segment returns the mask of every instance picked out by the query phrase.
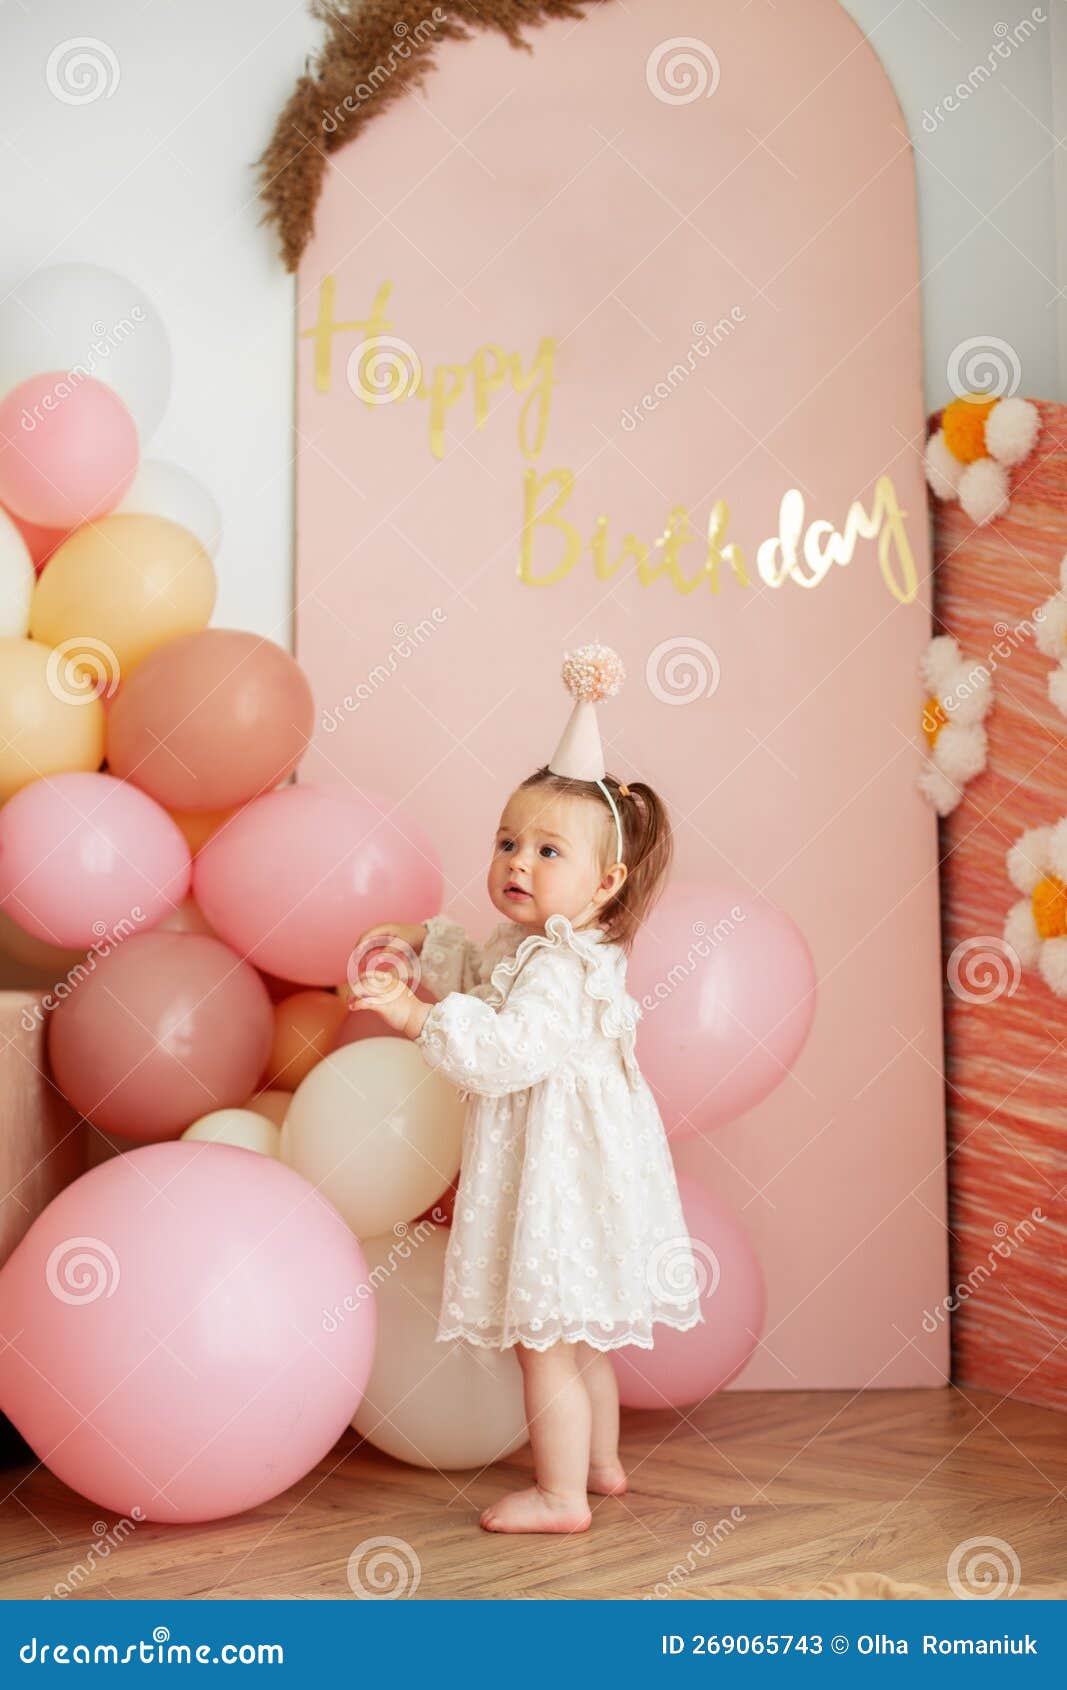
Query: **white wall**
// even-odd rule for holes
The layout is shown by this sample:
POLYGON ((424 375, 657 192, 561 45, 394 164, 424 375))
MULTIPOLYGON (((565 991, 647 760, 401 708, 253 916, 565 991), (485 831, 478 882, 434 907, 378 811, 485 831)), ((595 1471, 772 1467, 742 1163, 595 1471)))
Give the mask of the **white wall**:
MULTIPOLYGON (((222 505, 225 527, 215 625, 248 627, 291 646, 293 285, 276 258, 273 237, 261 227, 252 166, 319 30, 292 0, 94 0, 9 0, 0 6, 0 133, 5 215, 0 257, 0 294, 35 266, 81 258, 131 275, 156 300, 173 335, 176 376, 171 406, 150 451, 181 463, 210 486, 222 505), (49 91, 45 68, 54 49, 83 35, 104 43, 118 69, 107 94, 86 103, 66 104, 49 91)), ((1067 398, 1067 298, 1055 297, 1067 274, 1067 157, 1052 136, 1067 103, 1065 0, 1042 0, 1046 21, 928 135, 922 121, 994 48, 998 21, 1012 28, 1031 13, 1015 0, 847 0, 847 8, 874 44, 895 84, 916 147, 921 223, 927 409, 945 401, 948 354, 963 338, 996 336, 1012 345, 1023 366, 1021 392, 1044 398, 1067 398)))

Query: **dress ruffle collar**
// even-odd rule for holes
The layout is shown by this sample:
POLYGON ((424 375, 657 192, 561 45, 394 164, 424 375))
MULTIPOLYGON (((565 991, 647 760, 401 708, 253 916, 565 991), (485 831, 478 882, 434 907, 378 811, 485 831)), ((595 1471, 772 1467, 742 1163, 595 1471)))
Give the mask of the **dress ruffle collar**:
MULTIPOLYGON (((568 949, 580 956, 585 964, 585 991, 597 1004, 600 1029, 608 1037, 619 1039, 628 1075, 632 1084, 637 1082, 640 1073, 636 1058, 636 1032, 641 1013, 639 1005, 626 993, 620 947, 599 927, 576 929, 565 915, 553 914, 545 920, 545 934, 526 933, 512 954, 504 956, 492 970, 488 984, 503 1005, 509 984, 532 952, 540 948, 568 949)), ((506 923, 507 930, 522 931, 522 923, 506 923)))

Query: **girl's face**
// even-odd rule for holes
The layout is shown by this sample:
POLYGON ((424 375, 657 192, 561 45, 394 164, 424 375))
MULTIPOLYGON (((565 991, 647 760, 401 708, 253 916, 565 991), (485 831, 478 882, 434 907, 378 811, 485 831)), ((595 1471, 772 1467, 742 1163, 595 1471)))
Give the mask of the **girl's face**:
POLYGON ((619 867, 603 873, 600 854, 604 843, 604 819, 594 803, 532 786, 513 793, 502 814, 488 876, 488 890, 493 905, 503 915, 535 932, 542 931, 549 915, 563 914, 578 925, 585 925, 617 889, 625 873, 619 867))

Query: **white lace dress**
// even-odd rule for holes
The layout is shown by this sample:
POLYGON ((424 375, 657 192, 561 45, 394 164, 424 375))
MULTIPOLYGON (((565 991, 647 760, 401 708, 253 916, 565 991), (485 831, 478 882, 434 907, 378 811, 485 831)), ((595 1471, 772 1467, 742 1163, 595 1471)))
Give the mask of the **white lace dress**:
POLYGON ((599 929, 574 930, 566 916, 552 915, 542 937, 511 921, 499 924, 483 947, 470 940, 460 925, 440 916, 431 918, 421 954, 422 980, 437 998, 415 1043, 428 1063, 456 1085, 467 1099, 460 1181, 447 1255, 437 1337, 502 1348, 518 1343, 541 1350, 558 1341, 584 1341, 602 1351, 628 1345, 652 1348, 655 1321, 684 1331, 702 1320, 697 1275, 662 1119, 634 1055, 639 1006, 625 991, 626 952, 599 929))

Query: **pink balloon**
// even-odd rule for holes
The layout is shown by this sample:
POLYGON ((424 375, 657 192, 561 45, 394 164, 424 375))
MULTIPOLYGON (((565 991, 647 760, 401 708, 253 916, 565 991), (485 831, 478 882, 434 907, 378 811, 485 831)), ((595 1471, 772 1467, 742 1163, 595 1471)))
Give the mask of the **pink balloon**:
POLYGON ((272 1048, 273 1018, 269 996, 257 974, 217 938, 160 931, 127 938, 101 958, 69 991, 50 1014, 49 1051, 55 1081, 77 1111, 103 1130, 142 1142, 174 1137, 202 1115, 219 1108, 238 1107, 256 1090, 272 1048))
POLYGON ((730 884, 709 883, 672 886, 654 908, 635 941, 628 970, 628 990, 642 1005, 637 1051, 641 1068, 656 1094, 669 1136, 679 1138, 726 1124, 761 1102, 785 1077, 806 1040, 815 1013, 815 967, 805 939, 791 919, 773 903, 730 884))
POLYGON ((213 1520, 254 1508, 300 1480, 328 1453, 349 1423, 363 1395, 374 1354, 376 1313, 362 1250, 333 1207, 303 1178, 274 1158, 215 1143, 175 1143, 134 1150, 101 1164, 64 1189, 37 1219, 0 1274, 0 1406, 55 1476, 111 1514, 173 1523, 213 1520))
POLYGON ((68 529, 106 514, 118 504, 134 479, 139 459, 138 431, 129 410, 112 388, 90 376, 73 382, 68 371, 39 373, 16 386, 0 402, 0 501, 21 519, 49 529, 68 529))
POLYGON ((66 530, 45 528, 28 522, 11 513, 8 513, 20 532, 30 552, 38 576, 50 557, 68 536, 66 530))
POLYGON ((370 925, 386 920, 416 922, 439 908, 444 883, 435 851, 422 830, 386 799, 339 783, 290 785, 250 802, 203 845, 194 862, 194 895, 212 929, 259 968, 304 985, 331 986, 346 982, 348 957, 360 934, 370 925))
MULTIPOLYGON (((699 1403, 732 1378, 752 1355, 762 1332, 765 1315, 765 1291, 761 1269, 748 1236, 733 1211, 696 1180, 684 1174, 678 1177, 679 1190, 696 1266, 704 1322, 683 1333, 658 1323, 653 1329, 654 1347, 648 1351, 632 1345, 612 1353, 622 1405, 633 1408, 683 1407, 699 1403)), ((663 1284, 681 1291, 672 1273, 670 1240, 661 1245, 650 1269, 663 1284)))
POLYGON ((87 947, 110 938, 123 939, 127 930, 148 930, 183 903, 191 880, 191 856, 186 840, 171 815, 139 789, 106 773, 72 772, 37 779, 14 794, 0 812, 0 907, 25 930, 60 947, 87 947))

